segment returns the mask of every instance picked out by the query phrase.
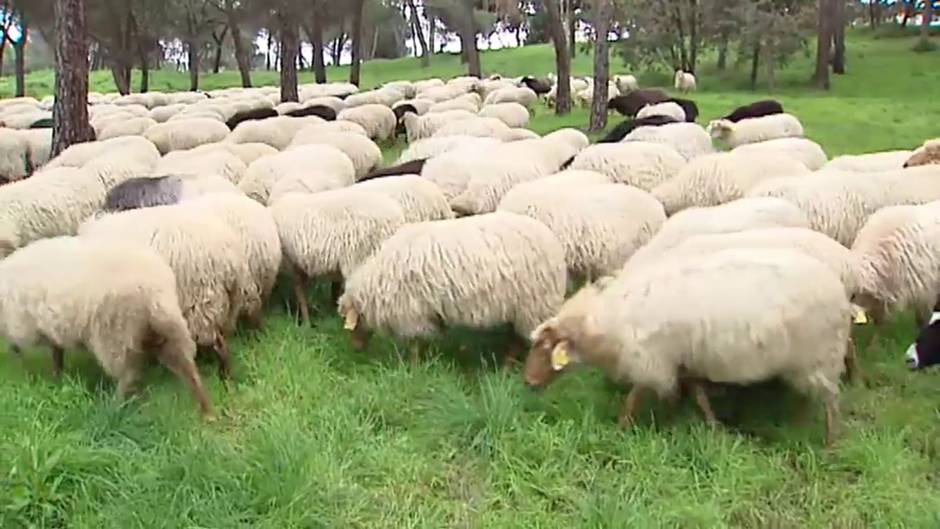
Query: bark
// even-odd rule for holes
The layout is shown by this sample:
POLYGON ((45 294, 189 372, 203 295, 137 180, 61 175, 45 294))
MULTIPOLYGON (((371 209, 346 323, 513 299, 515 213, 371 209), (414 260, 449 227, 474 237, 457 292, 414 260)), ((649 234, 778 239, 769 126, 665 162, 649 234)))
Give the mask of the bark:
POLYGON ((298 27, 296 21, 292 20, 289 14, 281 16, 281 40, 279 48, 280 52, 280 72, 281 102, 295 102, 299 101, 298 92, 297 63, 295 55, 298 48, 298 27))
POLYGON ((324 40, 321 16, 314 14, 308 35, 312 45, 312 69, 314 73, 316 83, 323 84, 327 82, 324 58, 324 40))
POLYGON ((767 77, 768 91, 773 93, 775 89, 775 50, 773 42, 773 39, 768 39, 765 58, 767 70, 767 77))
POLYGON ((608 0, 595 0, 594 4, 595 18, 594 26, 595 30, 594 84, 594 90, 590 121, 590 131, 596 131, 602 130, 607 127, 608 109, 609 56, 608 32, 610 23, 608 11, 608 0))
POLYGON ((339 65, 342 56, 342 52, 345 45, 346 37, 346 33, 341 33, 333 42, 330 51, 331 57, 331 61, 333 65, 339 65))
POLYGON ((428 34, 429 53, 432 57, 435 52, 436 34, 436 20, 434 15, 430 14, 426 8, 425 12, 427 16, 429 25, 428 34))
POLYGON ((407 0, 407 4, 409 9, 413 27, 413 31, 420 47, 421 55, 421 63, 422 67, 428 67, 430 64, 430 53, 427 40, 426 40, 418 10, 413 0, 407 0))
POLYGON ((816 67, 813 80, 817 87, 827 90, 830 88, 830 82, 829 67, 831 51, 832 35, 831 12, 832 0, 818 0, 817 41, 816 67))
POLYGON ((0 40, 0 78, 3 74, 3 61, 5 53, 7 42, 6 35, 5 37, 5 33, 0 40))
POLYGON ((556 115, 565 115, 570 113, 571 109, 570 76, 571 69, 570 56, 567 47, 568 43, 561 17, 558 0, 544 0, 544 6, 546 11, 550 33, 554 44, 555 52, 557 76, 556 115))
POLYGON ((130 92, 130 84, 131 80, 128 74, 128 70, 124 65, 118 62, 111 66, 112 77, 116 88, 121 95, 128 95, 130 92))
POLYGON ((574 0, 565 0, 568 2, 567 19, 568 20, 567 25, 570 50, 571 57, 575 59, 577 50, 576 33, 576 24, 574 0))
POLYGON ((200 65, 199 42, 194 38, 190 38, 187 42, 188 66, 190 81, 190 91, 197 91, 199 88, 199 71, 200 65))
POLYGON ((361 85, 360 84, 362 55, 362 48, 364 0, 353 0, 352 39, 352 62, 350 70, 350 83, 357 86, 361 85))
POLYGON ((473 13, 473 3, 462 0, 459 4, 463 12, 461 15, 461 29, 459 33, 462 51, 466 56, 468 68, 468 74, 471 76, 482 77, 482 74, 479 51, 477 47, 476 32, 473 13))
POLYGON ((752 50, 752 57, 750 77, 750 85, 752 90, 756 90, 760 61, 761 50, 762 48, 759 40, 754 43, 752 50))
POLYGON ((722 35, 719 41, 718 48, 718 55, 716 67, 719 71, 724 71, 727 67, 727 60, 728 50, 729 44, 727 36, 722 35))
POLYGON ((234 48, 236 60, 241 77, 242 87, 247 88, 252 86, 250 74, 251 67, 249 58, 242 39, 240 27, 237 23, 234 14, 228 13, 229 25, 231 29, 231 36, 234 48))
POLYGON ((54 5, 56 37, 55 42, 55 102, 53 110, 53 138, 52 155, 55 156, 73 144, 92 140, 94 136, 89 120, 87 105, 88 83, 88 48, 84 0, 56 0, 54 5))
POLYGON ((266 70, 270 71, 272 66, 271 61, 271 54, 273 50, 273 32, 269 28, 268 33, 266 51, 266 70))
POLYGON ((213 73, 217 74, 220 72, 222 59, 223 49, 225 38, 229 30, 229 26, 225 26, 222 31, 221 35, 218 35, 213 32, 213 40, 215 41, 216 47, 213 68, 213 73))
POLYGON ((149 86, 150 68, 148 55, 142 47, 140 50, 140 66, 141 70, 140 89, 140 93, 147 93, 149 90, 149 86))
MULTIPOLYGON (((846 24, 845 15, 845 6, 846 0, 833 0, 833 41, 834 51, 832 63, 832 70, 834 74, 842 75, 845 74, 845 28, 846 24)), ((928 5, 932 0, 927 0, 928 5)))
POLYGON ((699 30, 698 0, 689 0, 690 12, 690 39, 689 62, 686 71, 692 73, 696 73, 697 63, 699 48, 699 30))
POLYGON ((933 18, 933 11, 932 0, 925 0, 925 8, 923 14, 923 18, 920 30, 920 48, 924 49, 928 49, 929 45, 930 32, 930 28, 933 18))
POLYGON ((16 97, 21 97, 25 96, 26 87, 25 76, 26 72, 25 55, 28 36, 28 25, 23 14, 20 15, 21 29, 21 34, 20 39, 13 44, 15 56, 16 97))

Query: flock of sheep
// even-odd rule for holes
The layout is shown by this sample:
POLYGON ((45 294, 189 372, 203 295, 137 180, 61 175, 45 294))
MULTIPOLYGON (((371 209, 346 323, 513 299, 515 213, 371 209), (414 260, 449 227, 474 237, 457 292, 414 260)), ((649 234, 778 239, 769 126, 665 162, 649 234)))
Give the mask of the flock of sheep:
MULTIPOLYGON (((365 347, 373 330, 418 343, 452 325, 486 328, 509 323, 516 332, 507 360, 529 347, 523 377, 531 386, 544 386, 574 364, 595 365, 631 387, 619 419, 629 425, 644 392, 666 397, 688 390, 710 422, 715 420, 704 383, 752 383, 776 377, 825 403, 828 441, 836 434, 840 376, 857 374, 850 326, 912 308, 927 326, 940 290, 940 141, 930 141, 915 150, 829 158, 820 146, 804 136, 800 121, 771 99, 742 107, 702 128, 695 102, 637 86, 631 75, 612 79, 611 106, 629 118, 594 145, 582 132, 565 128, 541 137, 527 128, 531 110, 556 90, 552 79, 494 77, 394 82, 366 92, 348 84, 302 85, 299 103, 280 103, 276 87, 177 94, 91 95, 88 108, 98 141, 75 145, 49 160, 48 100, 14 99, 0 102, 0 174, 9 183, 0 187, 0 333, 17 353, 36 343, 51 346, 55 373, 62 372, 64 351, 84 345, 127 396, 152 356, 188 385, 206 415, 213 410, 194 363, 197 350, 215 355, 222 378, 229 375, 232 359, 226 339, 241 325, 262 326, 264 305, 282 271, 290 273, 300 318, 309 324, 308 282, 330 280, 333 300, 355 345, 365 347), (385 167, 379 145, 404 134, 409 144, 394 165, 385 167)), ((912 368, 940 363, 940 348, 923 339, 907 352, 912 368)), ((695 77, 677 71, 676 89, 693 91, 695 77)))

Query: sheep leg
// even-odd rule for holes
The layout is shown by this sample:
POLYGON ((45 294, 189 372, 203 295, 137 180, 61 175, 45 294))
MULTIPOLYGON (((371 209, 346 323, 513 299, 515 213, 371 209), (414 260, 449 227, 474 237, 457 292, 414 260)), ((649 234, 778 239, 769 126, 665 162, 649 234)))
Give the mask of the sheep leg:
POLYGON ((231 355, 229 347, 225 338, 221 333, 217 333, 213 348, 219 362, 219 375, 221 379, 225 380, 230 378, 231 370, 231 355))
POLYGON ((851 385, 858 385, 862 380, 862 375, 858 366, 857 353, 853 338, 849 337, 846 350, 845 361, 846 375, 851 385))
POLYGON ((62 348, 57 346, 53 346, 52 349, 53 373, 54 377, 57 379, 61 378, 64 368, 64 352, 62 348))
POLYGON ((203 386, 202 381, 194 361, 177 349, 165 347, 158 352, 158 360, 188 387, 199 405, 201 413, 206 417, 210 417, 214 414, 213 409, 207 394, 203 386))
POLYGON ((524 346, 516 336, 513 336, 506 350, 506 352, 502 366, 502 371, 507 372, 514 367, 520 365, 520 357, 524 351, 524 346))
POLYGON ((309 327, 310 325, 310 317, 306 294, 307 290, 307 277, 305 273, 298 268, 295 268, 295 272, 294 291, 303 325, 309 327))
POLYGON ((137 384, 140 378, 140 371, 136 368, 128 368, 121 375, 118 381, 117 390, 117 396, 124 401, 137 391, 137 384))
POLYGON ((350 337, 353 347, 357 350, 363 350, 367 348, 371 338, 371 333, 361 326, 357 326, 351 333, 350 337))
POLYGON ((694 396, 696 402, 703 414, 706 422, 709 426, 713 427, 718 425, 718 421, 712 408, 707 394, 704 385, 701 381, 696 380, 688 382, 694 396))
POLYGON ((623 428, 628 428, 634 426, 634 416, 637 408, 641 402, 643 389, 638 386, 633 386, 624 400, 618 419, 619 425, 623 428))
POLYGON ((423 354, 426 347, 422 340, 416 340, 412 345, 410 352, 410 362, 413 367, 415 367, 419 364, 420 358, 423 354))
POLYGON ((839 425, 839 413, 837 396, 831 394, 826 396, 825 402, 826 422, 826 432, 825 443, 826 447, 831 447, 834 443, 835 439, 838 435, 839 425))
POLYGON ((338 305, 339 298, 340 298, 343 292, 343 287, 344 287, 342 279, 336 280, 335 279, 331 281, 331 286, 330 290, 331 296, 331 302, 334 307, 338 305))

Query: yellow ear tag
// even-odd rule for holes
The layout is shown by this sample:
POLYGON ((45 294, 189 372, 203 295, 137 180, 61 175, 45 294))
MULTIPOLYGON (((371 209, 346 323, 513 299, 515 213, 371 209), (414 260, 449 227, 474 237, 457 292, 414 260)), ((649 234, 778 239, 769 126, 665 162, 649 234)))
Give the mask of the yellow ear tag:
POLYGON ((353 310, 348 310, 345 316, 344 325, 344 330, 353 330, 357 327, 358 323, 359 316, 357 312, 353 310))
POLYGON ((553 349, 551 353, 551 361, 553 370, 557 371, 561 370, 570 363, 570 359, 568 352, 567 344, 564 342, 559 342, 553 349))
POLYGON ((855 324, 863 325, 868 323, 869 321, 868 317, 864 309, 859 307, 855 307, 855 312, 853 320, 855 324))

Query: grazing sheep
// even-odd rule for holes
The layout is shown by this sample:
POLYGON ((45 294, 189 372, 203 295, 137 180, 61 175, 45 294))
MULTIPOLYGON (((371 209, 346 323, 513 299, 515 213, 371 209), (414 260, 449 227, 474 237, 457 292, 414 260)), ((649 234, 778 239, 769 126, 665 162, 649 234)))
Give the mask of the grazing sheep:
POLYGON ((674 88, 679 91, 685 93, 691 92, 697 89, 696 77, 691 73, 680 70, 676 70, 674 78, 674 88))
POLYGON ((606 143, 589 146, 579 153, 571 164, 569 169, 575 169, 596 171, 606 175, 614 182, 631 185, 648 192, 658 185, 676 176, 686 164, 686 160, 674 150, 666 145, 640 142, 625 142, 623 143, 606 143))
POLYGON ((616 381, 633 384, 618 418, 623 426, 633 425, 637 406, 644 392, 652 391, 660 398, 676 396, 681 381, 689 381, 698 405, 709 424, 718 423, 701 382, 749 384, 779 377, 799 392, 823 399, 826 408, 826 445, 833 443, 838 424, 839 378, 844 371, 851 328, 852 309, 841 282, 825 264, 794 249, 739 249, 723 250, 691 260, 666 258, 641 273, 622 274, 600 287, 591 284, 563 305, 558 314, 542 323, 532 334, 533 346, 524 370, 527 384, 542 388, 570 365, 582 363, 603 368, 616 381))
POLYGON ((62 373, 65 350, 81 345, 91 352, 106 373, 118 381, 117 394, 123 398, 134 392, 151 354, 188 387, 205 415, 212 415, 212 408, 194 361, 196 346, 190 337, 181 311, 173 272, 159 256, 145 246, 113 242, 80 240, 74 237, 58 237, 34 243, 0 262, 0 333, 17 348, 43 343, 51 346, 55 375, 62 373))
POLYGON ((315 97, 305 100, 304 104, 308 106, 325 106, 334 110, 337 114, 349 106, 340 98, 331 96, 324 96, 322 97, 315 97))
POLYGON ((97 135, 97 139, 101 141, 122 136, 140 136, 145 134, 153 126, 157 125, 156 121, 148 117, 140 117, 126 120, 117 121, 106 126, 97 135))
POLYGON ((306 174, 327 175, 339 185, 350 185, 355 182, 355 167, 349 157, 334 146, 322 145, 304 145, 292 148, 279 154, 258 159, 249 166, 245 176, 239 184, 239 188, 248 196, 263 204, 267 203, 276 183, 280 180, 306 174))
POLYGON ((397 161, 398 165, 418 160, 426 160, 458 148, 476 149, 480 152, 486 152, 486 150, 502 143, 499 139, 473 136, 454 135, 441 137, 436 136, 417 141, 409 145, 402 153, 397 161))
POLYGON ((446 198, 440 189, 432 182, 415 174, 405 174, 407 175, 388 177, 370 181, 360 181, 350 189, 357 191, 365 191, 381 194, 394 200, 402 208, 405 223, 452 219, 454 215, 446 198))
POLYGON ((387 141, 393 138, 396 127, 397 121, 395 114, 388 106, 373 104, 369 104, 351 108, 342 111, 338 114, 337 119, 353 122, 361 126, 367 131, 367 135, 372 139, 376 141, 387 141))
MULTIPOLYGON (((405 339, 432 336, 447 326, 491 327, 510 322, 520 337, 527 337, 539 323, 554 313, 564 300, 566 281, 564 252, 558 241, 547 227, 528 217, 502 212, 490 214, 406 225, 390 238, 347 279, 345 291, 338 301, 338 310, 358 345, 364 345, 368 330, 383 330, 405 339)), ((414 349, 412 358, 416 361, 418 350, 414 349)))
POLYGON ((159 123, 164 123, 187 107, 187 105, 183 104, 172 104, 151 109, 149 117, 159 123))
POLYGON ((353 133, 368 138, 368 134, 364 128, 358 124, 347 121, 334 121, 315 124, 306 126, 296 133, 290 143, 294 145, 309 143, 323 136, 338 133, 353 133))
POLYGON ((693 207, 704 207, 715 206, 741 198, 753 187, 762 181, 772 178, 795 177, 811 173, 804 165, 798 161, 774 152, 742 152, 734 151, 707 155, 696 158, 680 169, 674 177, 658 184, 651 192, 663 205, 668 215, 672 215, 681 210, 693 207))
POLYGON ((368 174, 381 164, 383 159, 381 149, 371 140, 367 137, 356 133, 334 133, 317 136, 312 138, 308 137, 297 138, 291 143, 291 148, 301 145, 329 145, 335 147, 344 153, 353 162, 356 178, 360 179, 368 174))
POLYGON ((231 368, 231 355, 224 335, 232 330, 245 302, 250 294, 252 284, 242 243, 232 228, 214 214, 186 204, 179 204, 131 210, 104 216, 83 224, 78 231, 80 236, 94 240, 114 240, 146 245, 155 250, 169 265, 176 277, 177 293, 189 331, 197 345, 211 348, 218 359, 220 376, 227 379, 231 368))
POLYGON ((917 150, 913 154, 903 165, 904 168, 926 165, 940 165, 940 138, 926 141, 922 147, 917 150))
POLYGON ((666 116, 671 118, 677 122, 686 122, 686 114, 683 108, 677 104, 672 102, 664 102, 645 106, 637 114, 637 119, 642 119, 653 116, 666 116))
POLYGON ((225 123, 229 130, 233 130, 240 124, 247 121, 263 120, 270 118, 277 117, 279 114, 277 110, 269 108, 257 108, 236 113, 231 117, 225 123))
POLYGON ((478 115, 482 117, 496 118, 503 122, 508 126, 512 128, 523 128, 528 126, 530 117, 527 108, 520 104, 511 102, 509 103, 503 103, 486 105, 479 111, 478 115))
POLYGON ((482 117, 474 117, 472 118, 449 122, 443 126, 434 133, 434 137, 459 136, 467 136, 490 137, 505 140, 506 136, 513 135, 512 129, 499 119, 482 117))
POLYGON ((618 96, 610 99, 608 103, 608 108, 616 111, 622 115, 630 118, 635 117, 641 108, 648 105, 667 101, 671 98, 667 93, 659 89, 636 89, 627 94, 618 96))
POLYGON ((427 160, 428 159, 417 159, 389 167, 376 169, 365 176, 358 179, 358 182, 363 182, 375 179, 398 176, 409 175, 420 175, 427 160))
POLYGON ((285 116, 279 116, 262 120, 246 121, 238 125, 226 139, 227 142, 236 144, 245 143, 263 143, 280 150, 286 149, 298 132, 308 126, 325 123, 322 119, 312 116, 300 118, 285 116))
POLYGON ((827 164, 828 158, 825 152, 819 144, 804 138, 781 138, 773 140, 745 144, 732 150, 735 153, 762 152, 774 153, 786 156, 801 163, 812 171, 820 170, 827 164))
POLYGON ((190 150, 180 152, 194 155, 218 151, 222 151, 230 153, 236 156, 247 166, 262 157, 276 154, 280 151, 269 145, 262 143, 237 143, 220 142, 216 143, 205 144, 190 150))
POLYGON ((123 160, 133 160, 138 161, 142 164, 152 166, 156 164, 161 155, 152 142, 140 136, 126 136, 106 140, 73 144, 48 163, 44 168, 49 169, 59 167, 81 167, 95 160, 119 154, 123 160))
POLYGON ((551 91, 552 85, 547 79, 540 79, 530 76, 524 76, 520 81, 520 85, 523 85, 531 90, 539 97, 546 95, 551 91))
POLYGON ((707 132, 697 124, 691 123, 675 123, 658 126, 646 126, 637 128, 624 137, 622 143, 635 142, 659 143, 671 147, 687 160, 691 160, 699 156, 714 153, 712 142, 707 132))
POLYGON ((615 143, 620 142, 631 132, 637 128, 641 127, 660 126, 679 122, 668 116, 653 115, 642 119, 628 119, 617 125, 604 137, 597 142, 600 143, 615 143))
POLYGON ((163 157, 157 164, 153 171, 154 174, 162 175, 171 173, 221 177, 233 184, 238 184, 242 179, 247 171, 247 165, 236 155, 220 149, 195 152, 191 151, 175 151, 163 157))
POLYGON ((916 339, 908 348, 905 355, 908 368, 912 370, 922 370, 937 365, 940 361, 940 325, 937 323, 940 318, 937 311, 935 311, 926 325, 922 327, 916 339))
POLYGON ((880 172, 905 168, 903 167, 913 153, 907 150, 898 150, 894 151, 880 152, 857 155, 845 155, 836 157, 823 166, 824 170, 865 173, 868 172, 880 172))
POLYGON ((229 128, 223 123, 210 119, 189 119, 173 120, 155 125, 149 128, 144 132, 143 136, 154 144, 162 155, 172 151, 191 149, 207 143, 212 143, 224 140, 229 134, 229 128))
POLYGON ((444 112, 455 110, 461 110, 473 113, 477 113, 480 109, 480 105, 476 94, 465 94, 465 95, 453 100, 435 103, 429 108, 426 114, 444 112), (471 96, 477 97, 477 99, 470 97, 471 96))
POLYGON ((106 212, 118 212, 141 208, 176 204, 186 199, 209 193, 224 193, 242 195, 241 191, 229 181, 219 176, 213 175, 174 174, 170 175, 132 178, 118 184, 108 191, 102 210, 106 212))
POLYGON ((527 87, 504 87, 494 91, 487 96, 484 101, 484 106, 501 103, 517 103, 527 108, 531 108, 538 100, 538 95, 532 90, 527 87))
POLYGON ((797 137, 803 137, 804 130, 800 122, 795 116, 788 114, 773 114, 773 115, 756 118, 748 118, 735 123, 728 120, 716 120, 711 122, 708 127, 708 132, 712 138, 724 141, 729 147, 734 148, 746 144, 766 141, 780 138, 797 137))
POLYGON ((413 113, 405 113, 402 118, 402 122, 405 128, 407 141, 411 143, 434 136, 436 132, 445 126, 453 122, 475 118, 477 114, 464 110, 450 110, 452 111, 430 113, 420 116, 413 113))
POLYGON ((646 192, 634 187, 610 183, 606 176, 588 171, 570 171, 516 186, 507 193, 500 202, 497 210, 526 215, 545 224, 564 246, 569 277, 575 280, 595 278, 616 273, 636 250, 650 239, 666 219, 662 205, 646 192))
POLYGON ((746 119, 758 118, 765 116, 784 113, 783 107, 777 100, 761 100, 739 107, 726 116, 720 119, 728 120, 735 123, 746 119))
POLYGON ((635 76, 627 74, 622 74, 618 75, 614 75, 612 79, 613 82, 621 94, 625 94, 639 89, 639 83, 635 76))
POLYGON ((309 325, 310 319, 307 301, 307 284, 309 278, 327 277, 334 283, 333 293, 338 295, 337 284, 343 278, 349 278, 353 271, 375 251, 381 243, 405 224, 403 209, 392 199, 381 194, 342 189, 313 194, 289 193, 280 197, 271 207, 282 245, 284 256, 294 273, 296 298, 303 323, 309 325))

